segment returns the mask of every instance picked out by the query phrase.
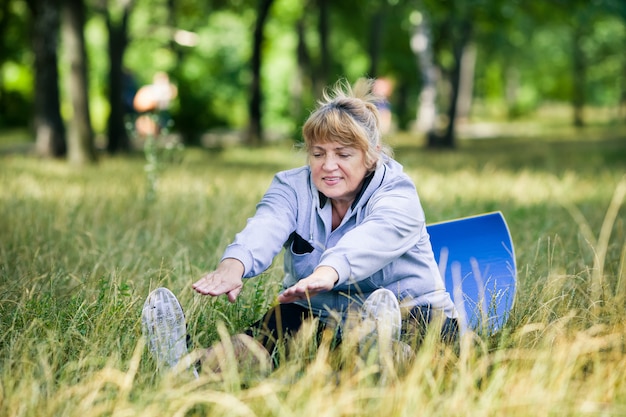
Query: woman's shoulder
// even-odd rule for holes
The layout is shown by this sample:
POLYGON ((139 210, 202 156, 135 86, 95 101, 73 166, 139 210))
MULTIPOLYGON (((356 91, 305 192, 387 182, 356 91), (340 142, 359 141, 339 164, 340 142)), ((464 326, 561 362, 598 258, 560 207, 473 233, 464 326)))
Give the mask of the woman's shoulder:
POLYGON ((388 170, 395 173, 402 173, 403 171, 403 165, 393 158, 391 157, 387 157, 386 159, 385 157, 383 164, 386 168, 388 170))
POLYGON ((403 165, 394 159, 388 158, 383 164, 382 168, 384 172, 384 182, 407 181, 413 182, 411 179, 404 170, 403 165))

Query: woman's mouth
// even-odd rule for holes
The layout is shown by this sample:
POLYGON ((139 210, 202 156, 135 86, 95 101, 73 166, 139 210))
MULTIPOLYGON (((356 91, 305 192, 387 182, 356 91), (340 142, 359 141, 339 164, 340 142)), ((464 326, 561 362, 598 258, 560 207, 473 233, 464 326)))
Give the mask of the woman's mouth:
POLYGON ((322 179, 326 185, 334 185, 338 183, 341 179, 341 177, 331 176, 333 177, 327 176, 328 177, 323 177, 322 179))

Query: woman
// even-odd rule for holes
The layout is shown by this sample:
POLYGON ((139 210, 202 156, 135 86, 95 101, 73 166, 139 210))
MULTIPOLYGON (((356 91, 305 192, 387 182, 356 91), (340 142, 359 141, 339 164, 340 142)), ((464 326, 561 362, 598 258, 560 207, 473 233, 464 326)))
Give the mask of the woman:
POLYGON ((341 325, 351 312, 365 304, 365 313, 392 326, 392 332, 397 339, 400 329, 400 305, 407 313, 402 321, 403 333, 419 336, 435 315, 444 321, 443 333, 447 339, 456 337, 456 311, 439 272, 426 230, 424 213, 414 184, 391 155, 391 151, 381 140, 379 116, 376 105, 379 98, 372 93, 373 80, 360 79, 353 87, 341 82, 325 95, 303 126, 304 145, 308 155, 308 166, 277 173, 252 218, 226 249, 216 270, 208 273, 192 285, 199 294, 215 296, 226 295, 231 302, 235 301, 243 286, 243 279, 259 275, 270 266, 275 256, 284 248, 284 289, 278 296, 279 305, 272 309, 245 333, 256 338, 270 353, 278 341, 293 334, 306 319, 319 318, 321 332, 326 326, 339 324, 337 337, 341 339, 341 325))

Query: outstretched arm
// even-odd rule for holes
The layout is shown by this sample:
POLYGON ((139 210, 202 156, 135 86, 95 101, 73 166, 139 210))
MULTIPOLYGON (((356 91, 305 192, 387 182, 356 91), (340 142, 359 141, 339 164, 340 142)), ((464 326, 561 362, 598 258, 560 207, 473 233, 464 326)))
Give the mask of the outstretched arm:
POLYGON ((221 261, 216 270, 208 273, 192 285, 193 289, 199 293, 205 295, 217 296, 226 294, 230 302, 234 303, 244 284, 242 278, 244 271, 244 265, 238 259, 232 258, 226 258, 221 261))

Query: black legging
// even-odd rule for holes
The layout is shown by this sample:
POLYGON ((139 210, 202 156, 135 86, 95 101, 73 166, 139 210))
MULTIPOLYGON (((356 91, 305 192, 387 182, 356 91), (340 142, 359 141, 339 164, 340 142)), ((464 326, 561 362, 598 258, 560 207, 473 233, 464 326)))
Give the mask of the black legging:
MULTIPOLYGON (((408 342, 414 344, 421 344, 427 332, 429 325, 435 317, 430 306, 414 306, 409 312, 407 319, 403 320, 402 331, 403 335, 408 342)), ((440 337, 443 342, 449 344, 453 344, 458 340, 459 332, 459 327, 458 320, 454 318, 450 318, 446 317, 443 321, 440 337)))
MULTIPOLYGON (((292 303, 287 304, 280 304, 267 312, 262 319, 254 323, 244 332, 250 336, 256 338, 271 354, 279 341, 285 341, 296 333, 305 321, 314 317, 309 308, 292 303)), ((403 321, 402 330, 403 336, 411 343, 421 343, 426 333, 429 324, 434 318, 430 306, 415 306, 403 321)), ((445 318, 441 332, 441 340, 447 343, 454 343, 458 338, 459 328, 457 319, 445 318)), ((318 325, 317 333, 319 338, 327 326, 321 320, 318 325)), ((335 335, 336 346, 341 342, 341 334, 339 330, 335 335)))

